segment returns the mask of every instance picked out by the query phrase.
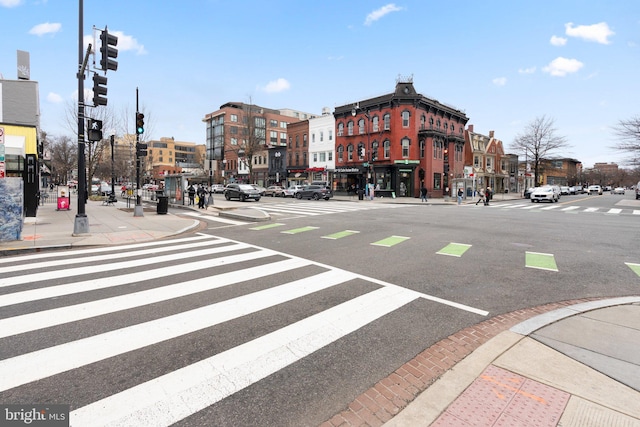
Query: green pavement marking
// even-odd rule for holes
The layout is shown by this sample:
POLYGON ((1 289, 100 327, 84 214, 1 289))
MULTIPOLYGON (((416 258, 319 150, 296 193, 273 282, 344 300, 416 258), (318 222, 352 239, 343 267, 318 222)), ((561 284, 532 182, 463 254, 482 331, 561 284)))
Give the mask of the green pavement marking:
POLYGON ((460 257, 469 249, 470 249, 472 245, 456 243, 451 243, 436 253, 438 254, 451 256, 460 257))
POLYGON ((551 271, 558 271, 553 254, 549 254, 532 252, 526 252, 525 266, 529 268, 533 268, 546 270, 551 271))
POLYGON ((624 263, 628 266, 639 276, 640 276, 640 264, 630 263, 626 262, 628 263, 624 263))
POLYGON ((263 230, 282 226, 285 224, 279 223, 270 223, 272 224, 268 224, 250 228, 250 230, 263 230))
POLYGON ((338 239, 359 233, 359 231, 346 230, 344 231, 338 232, 330 235, 324 236, 322 236, 322 238, 331 239, 338 239))
POLYGON ((410 239, 410 237, 396 236, 392 236, 385 239, 372 243, 370 244, 373 245, 388 247, 391 247, 404 241, 410 239))
POLYGON ((305 232, 317 229, 320 227, 306 226, 308 227, 303 227, 295 229, 284 231, 280 232, 282 233, 287 234, 296 234, 305 232))

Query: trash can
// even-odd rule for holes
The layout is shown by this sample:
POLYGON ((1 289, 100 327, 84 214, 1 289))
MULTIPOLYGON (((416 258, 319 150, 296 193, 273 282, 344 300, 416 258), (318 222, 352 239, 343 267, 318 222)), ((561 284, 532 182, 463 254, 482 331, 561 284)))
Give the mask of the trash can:
POLYGON ((168 210, 168 196, 162 195, 158 195, 157 198, 158 198, 157 209, 157 214, 167 214, 168 210))

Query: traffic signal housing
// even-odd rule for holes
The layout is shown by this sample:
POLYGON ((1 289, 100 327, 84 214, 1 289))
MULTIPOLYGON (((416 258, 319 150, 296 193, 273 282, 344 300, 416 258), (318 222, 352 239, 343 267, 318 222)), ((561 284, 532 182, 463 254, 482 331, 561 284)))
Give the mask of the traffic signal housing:
POLYGON ((103 71, 111 70, 116 71, 118 66, 118 62, 114 60, 118 55, 118 50, 114 47, 118 44, 118 39, 114 34, 109 34, 107 28, 101 32, 100 38, 101 40, 101 45, 100 49, 101 55, 100 66, 103 71))
POLYGON ((144 143, 136 143, 136 153, 137 157, 143 157, 147 156, 148 152, 147 153, 148 144, 144 143))
POLYGON ((136 135, 140 135, 144 133, 144 114, 137 112, 136 115, 136 135))
POLYGON ((93 76, 93 102, 94 106, 107 106, 107 97, 106 99, 107 91, 107 77, 98 75, 96 72, 93 76))

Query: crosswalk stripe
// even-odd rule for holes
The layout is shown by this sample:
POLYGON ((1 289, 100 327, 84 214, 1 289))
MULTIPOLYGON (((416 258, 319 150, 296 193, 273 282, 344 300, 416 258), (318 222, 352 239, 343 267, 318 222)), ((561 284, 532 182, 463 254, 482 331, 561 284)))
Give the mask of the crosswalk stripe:
POLYGON ((640 264, 635 263, 625 262, 626 265, 631 268, 631 270, 639 276, 640 276, 640 264))
POLYGON ((416 295, 390 288, 383 288, 356 298, 229 350, 78 409, 71 413, 71 425, 89 425, 96 420, 112 425, 170 425, 235 393, 295 362, 329 344, 414 300, 416 295))
MULTIPOLYGON (((89 248, 72 250, 64 252, 63 256, 70 258, 83 255, 117 251, 123 249, 127 250, 131 249, 148 248, 158 246, 166 246, 167 242, 163 240, 156 241, 153 241, 141 243, 131 244, 124 246, 110 246, 95 248, 89 248)), ((12 257, 0 259, 0 264, 13 264, 17 261, 29 261, 49 258, 60 257, 61 253, 54 251, 50 252, 43 252, 35 254, 22 255, 18 258, 12 257)), ((189 242, 206 239, 212 239, 211 235, 200 234, 193 237, 179 238, 171 241, 172 244, 178 243, 189 242)))
POLYGON ((472 245, 466 244, 455 243, 451 243, 436 253, 438 254, 452 256, 461 257, 467 250, 471 248, 472 245))
MULTIPOLYGON (((166 245, 158 247, 140 250, 134 253, 125 251, 81 258, 68 258, 55 260, 51 261, 41 262, 37 264, 29 264, 28 268, 45 268, 82 263, 91 263, 109 260, 114 260, 120 258, 129 258, 133 256, 154 255, 164 252, 175 251, 181 251, 199 247, 222 244, 224 240, 217 240, 211 239, 206 241, 200 241, 179 245, 166 245)), ((0 273, 5 273, 9 272, 25 270, 25 265, 14 265, 0 268, 0 273)))
POLYGON ((586 212, 596 212, 600 209, 598 208, 587 208, 583 211, 586 212))
POLYGON ((566 212, 570 211, 575 210, 581 208, 578 206, 568 206, 570 207, 566 207, 561 210, 566 212))
MULTIPOLYGON (((306 266, 311 263, 300 260, 286 260, 244 269, 242 275, 231 273, 225 273, 194 280, 172 284, 167 286, 75 305, 62 307, 49 310, 25 314, 4 319, 0 319, 0 338, 6 337, 44 328, 86 319, 185 296, 234 284, 238 282, 257 279, 279 272, 286 271, 306 266)), ((243 260, 256 259, 267 256, 267 252, 245 254, 237 260, 229 259, 225 262, 220 262, 219 265, 225 265, 243 260)), ((69 289, 76 292, 82 292, 82 287, 71 284, 64 289, 67 293, 71 293, 69 289)), ((24 302, 24 295, 18 295, 13 299, 19 299, 24 302)), ((95 287, 87 287, 86 291, 95 289, 95 287)), ((25 291, 31 296, 35 291, 25 291)), ((108 287, 101 283, 100 288, 108 287)), ((52 292, 45 290, 44 295, 52 292)))
POLYGON ((558 271, 558 270, 553 254, 540 253, 527 251, 525 254, 525 267, 552 271, 558 271))
POLYGON ((409 237, 397 236, 392 236, 387 238, 371 243, 371 245, 387 247, 391 247, 409 239, 411 238, 409 237))
MULTIPOLYGON (((219 324, 335 285, 357 277, 344 271, 333 270, 299 280, 250 294, 158 319, 47 348, 0 361, 0 378, 4 378, 0 386, 1 391, 44 378, 131 351, 135 350, 219 324)), ((211 282, 211 278, 205 278, 206 281, 211 282)), ((235 273, 237 277, 244 273, 235 273)))
POLYGON ((360 232, 358 231, 349 230, 345 230, 325 236, 322 236, 322 238, 335 240, 340 238, 347 237, 354 234, 358 234, 360 232))
POLYGON ((302 227, 290 230, 283 231, 280 233, 287 234, 296 234, 314 230, 319 228, 320 227, 309 226, 305 226, 307 227, 302 227))
MULTIPOLYGON (((77 276, 107 271, 114 272, 114 271, 132 269, 152 264, 168 262, 189 258, 208 255, 227 251, 243 249, 251 247, 250 245, 241 243, 236 243, 229 246, 211 248, 207 248, 189 252, 182 252, 166 255, 126 261, 78 267, 55 271, 35 272, 28 275, 19 276, 4 278, 0 279, 0 287, 5 287, 19 284, 77 276)), ((226 241, 223 239, 208 241, 212 244, 219 244, 226 241)), ((136 253, 129 253, 128 256, 131 257, 136 253)), ((29 267, 35 267, 33 264, 29 267)))
POLYGON ((621 210, 623 209, 616 208, 612 208, 606 213, 609 214, 618 214, 623 211, 621 210))
POLYGON ((225 218, 214 215, 209 215, 203 214, 196 212, 190 212, 183 214, 193 217, 210 221, 220 222, 225 224, 234 225, 242 225, 247 223, 247 221, 234 220, 229 218, 225 218))
POLYGON ((546 207, 540 209, 542 210, 552 210, 560 207, 560 205, 553 205, 549 206, 546 207))
POLYGON ((633 210, 633 215, 640 215, 640 210, 633 210))

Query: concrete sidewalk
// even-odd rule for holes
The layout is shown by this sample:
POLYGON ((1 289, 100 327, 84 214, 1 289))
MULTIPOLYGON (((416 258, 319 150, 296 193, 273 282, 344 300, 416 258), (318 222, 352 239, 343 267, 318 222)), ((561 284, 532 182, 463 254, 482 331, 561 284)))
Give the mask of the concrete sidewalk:
MULTIPOLYGON (((428 348, 360 396, 343 411, 325 422, 323 426, 496 426, 640 426, 640 296, 623 298, 552 303, 498 316, 467 328, 428 348)), ((55 203, 39 206, 37 218, 26 218, 20 241, 0 242, 0 255, 14 255, 26 251, 93 245, 125 244, 161 239, 196 230, 202 225, 199 221, 172 214, 158 214, 155 203, 144 203, 143 217, 133 217, 133 207, 121 200, 111 207, 97 201, 89 201, 86 206, 90 232, 85 235, 73 236, 77 200, 71 199, 71 210, 57 211, 55 203)), ((259 209, 260 204, 229 202, 216 194, 213 205, 204 211, 194 206, 171 206, 203 213, 253 221, 270 220, 269 215, 259 209)), ((410 198, 360 200, 356 197, 336 196, 335 200, 346 203, 400 203, 421 204, 420 199, 410 198)), ((456 200, 429 199, 428 205, 456 205, 456 200)), ((513 201, 517 196, 497 195, 492 202, 513 201)))

